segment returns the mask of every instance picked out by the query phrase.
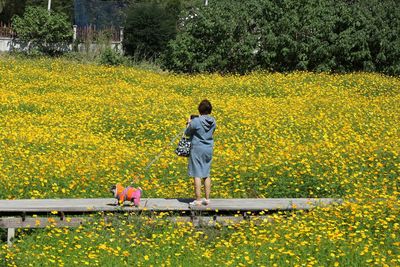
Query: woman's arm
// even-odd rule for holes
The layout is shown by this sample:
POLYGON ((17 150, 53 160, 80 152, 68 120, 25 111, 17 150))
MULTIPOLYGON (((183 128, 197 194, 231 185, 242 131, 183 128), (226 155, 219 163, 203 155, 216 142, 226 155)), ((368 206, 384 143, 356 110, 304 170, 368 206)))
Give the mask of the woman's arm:
POLYGON ((187 136, 191 136, 192 134, 193 128, 191 126, 191 122, 192 122, 190 118, 189 118, 187 122, 187 128, 185 130, 184 134, 187 136))

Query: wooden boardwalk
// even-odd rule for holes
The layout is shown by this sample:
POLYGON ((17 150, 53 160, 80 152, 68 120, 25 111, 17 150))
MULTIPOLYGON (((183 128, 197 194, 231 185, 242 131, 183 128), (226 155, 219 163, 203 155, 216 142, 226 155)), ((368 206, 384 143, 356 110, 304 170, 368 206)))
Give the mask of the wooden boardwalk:
POLYGON ((135 207, 126 202, 124 206, 117 205, 116 200, 111 198, 94 198, 90 199, 40 199, 0 200, 0 228, 7 229, 7 241, 10 246, 15 234, 15 228, 41 228, 51 225, 59 227, 76 227, 94 218, 85 217, 85 214, 100 212, 132 212, 139 211, 162 212, 169 211, 178 213, 182 216, 176 216, 171 219, 174 221, 189 221, 196 225, 211 225, 217 223, 224 224, 227 220, 231 221, 235 221, 248 218, 248 212, 302 210, 308 210, 320 206, 325 206, 343 202, 339 199, 323 198, 319 199, 303 198, 280 198, 258 199, 212 199, 210 204, 206 206, 192 206, 188 204, 194 199, 185 199, 143 198, 139 207, 135 207), (233 212, 239 212, 242 216, 215 216, 233 212), (204 213, 209 213, 214 214, 210 217, 204 213))
POLYGON ((6 213, 43 213, 55 211, 69 213, 97 212, 101 211, 108 212, 149 210, 150 211, 191 211, 195 210, 214 211, 259 211, 266 210, 270 211, 285 210, 307 210, 317 206, 331 205, 336 202, 340 202, 340 200, 328 198, 315 199, 307 198, 276 198, 254 199, 212 199, 210 204, 206 206, 190 206, 188 203, 194 199, 176 199, 154 198, 143 198, 139 207, 135 207, 126 202, 124 206, 116 205, 116 200, 111 198, 94 198, 92 199, 40 199, 0 200, 0 215, 6 213))

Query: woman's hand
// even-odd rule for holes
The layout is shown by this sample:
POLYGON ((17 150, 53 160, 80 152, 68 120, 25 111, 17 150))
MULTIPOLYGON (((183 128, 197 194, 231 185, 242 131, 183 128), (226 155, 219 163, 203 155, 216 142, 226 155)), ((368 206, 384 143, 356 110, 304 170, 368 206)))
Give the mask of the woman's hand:
POLYGON ((186 124, 189 125, 191 121, 191 118, 189 117, 186 124))

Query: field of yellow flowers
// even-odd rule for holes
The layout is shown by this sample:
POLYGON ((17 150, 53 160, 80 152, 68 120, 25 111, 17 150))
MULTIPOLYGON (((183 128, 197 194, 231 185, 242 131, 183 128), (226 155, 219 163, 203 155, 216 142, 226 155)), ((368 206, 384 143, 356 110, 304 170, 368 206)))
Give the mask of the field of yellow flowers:
POLYGON ((198 104, 204 97, 211 101, 217 125, 212 173, 212 197, 226 198, 255 197, 341 197, 345 204, 306 212, 275 214, 273 220, 246 222, 227 227, 193 228, 190 224, 169 222, 161 217, 135 217, 128 214, 112 216, 106 220, 99 214, 90 224, 74 229, 48 227, 42 230, 19 230, 14 246, 8 248, 4 242, 4 231, 0 233, 0 266, 114 266, 118 264, 144 266, 256 266, 400 266, 400 142, 400 79, 377 74, 361 73, 338 75, 303 73, 255 73, 244 76, 224 76, 213 74, 191 76, 157 73, 133 68, 82 65, 62 60, 27 60, 0 57, 0 199, 39 198, 71 198, 110 197, 109 187, 117 182, 127 184, 133 181, 144 189, 144 197, 193 197, 192 181, 187 177, 187 161, 174 155, 170 141, 183 130, 187 117, 196 113, 198 104), (145 166, 165 148, 163 155, 146 171, 145 166))

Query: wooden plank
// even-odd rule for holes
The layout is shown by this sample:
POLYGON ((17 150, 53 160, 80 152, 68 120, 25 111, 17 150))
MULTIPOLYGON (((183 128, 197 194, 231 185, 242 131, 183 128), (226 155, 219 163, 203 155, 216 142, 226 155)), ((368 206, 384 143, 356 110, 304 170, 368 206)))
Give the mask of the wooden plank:
POLYGON ((253 216, 249 217, 239 216, 196 216, 192 218, 190 217, 167 217, 166 219, 171 221, 175 223, 180 222, 189 222, 193 223, 193 225, 197 227, 200 226, 213 226, 220 225, 225 226, 235 224, 245 220, 249 221, 251 220, 255 223, 259 222, 266 221, 272 222, 273 221, 271 217, 263 215, 264 216, 253 216))
POLYGON ((8 228, 7 231, 7 242, 8 246, 11 246, 12 244, 12 240, 14 239, 15 235, 15 228, 8 228))
POLYGON ((189 202, 193 199, 176 199, 154 198, 143 198, 139 207, 135 207, 126 202, 124 206, 116 205, 116 200, 111 198, 94 198, 92 199, 32 199, 10 200, 0 200, 0 213, 23 212, 35 213, 56 211, 61 212, 87 212, 108 211, 112 212, 119 211, 142 211, 146 210, 155 211, 188 211, 193 210, 216 211, 252 211, 271 210, 269 211, 280 210, 311 209, 316 206, 321 206, 330 205, 334 203, 341 203, 341 200, 328 198, 314 199, 301 198, 297 199, 272 198, 260 199, 211 199, 211 203, 207 206, 189 206, 189 202))
POLYGON ((319 199, 299 198, 291 198, 293 199, 285 198, 270 198, 268 199, 227 199, 229 200, 221 199, 212 199, 209 205, 205 206, 191 206, 192 210, 213 211, 217 210, 226 211, 260 211, 264 210, 273 211, 282 210, 280 211, 289 210, 308 210, 313 208, 317 206, 324 206, 331 205, 335 203, 339 203, 343 202, 339 199, 323 198, 319 199))
MULTIPOLYGON (((67 217, 63 219, 56 217, 27 217, 24 219, 20 217, 6 217, 0 218, 0 228, 8 229, 8 238, 10 243, 15 234, 15 228, 44 228, 48 226, 61 227, 78 227, 83 224, 93 221, 92 217, 81 216, 83 217, 67 217)), ((262 216, 193 216, 195 217, 187 216, 167 216, 160 220, 167 220, 176 223, 180 222, 193 223, 194 226, 204 226, 227 225, 234 224, 246 220, 251 220, 254 222, 259 222, 267 220, 272 222, 272 218, 264 215, 262 216)))
MULTIPOLYGON (((0 218, 0 228, 12 229, 17 228, 44 228, 48 226, 65 227, 78 227, 81 225, 93 220, 93 218, 87 217, 67 217, 62 220, 56 217, 28 217, 24 219, 20 217, 6 217, 4 218, 0 218)), ((169 216, 164 219, 174 222, 192 222, 196 225, 202 225, 209 226, 219 224, 226 225, 239 222, 245 220, 255 220, 260 221, 267 220, 271 221, 271 218, 268 216, 250 216, 246 217, 242 216, 197 216, 193 217, 187 216, 169 216)))
POLYGON ((13 200, 0 200, 0 213, 13 212, 49 212, 53 211, 72 212, 86 212, 109 211, 134 211, 143 210, 166 211, 171 210, 188 211, 190 210, 188 203, 192 200, 188 199, 142 199, 140 207, 135 207, 126 201, 124 206, 116 205, 116 200, 111 198, 99 198, 95 199, 37 199, 29 200, 31 199, 13 200))
POLYGON ((84 217, 67 217, 63 219, 56 217, 28 217, 24 219, 20 217, 4 217, 0 219, 0 228, 44 228, 50 225, 53 225, 59 227, 77 227, 82 224, 90 220, 90 218, 84 217))

